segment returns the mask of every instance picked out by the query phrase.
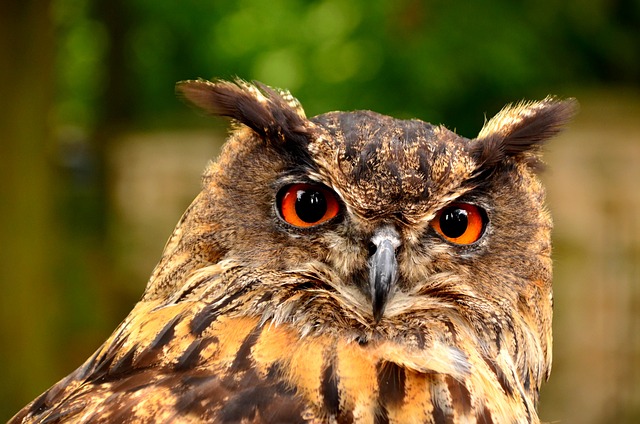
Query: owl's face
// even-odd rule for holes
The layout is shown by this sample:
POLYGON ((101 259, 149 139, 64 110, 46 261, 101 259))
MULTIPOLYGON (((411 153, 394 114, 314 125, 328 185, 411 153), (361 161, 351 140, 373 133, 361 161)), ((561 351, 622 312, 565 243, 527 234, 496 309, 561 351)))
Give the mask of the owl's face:
POLYGON ((248 84, 186 82, 178 88, 189 101, 211 113, 230 116, 243 124, 234 131, 219 158, 206 173, 203 224, 213 226, 208 244, 216 260, 234 260, 253 273, 280 271, 323 283, 319 286, 300 283, 298 300, 283 313, 278 304, 256 303, 256 310, 268 319, 304 321, 308 331, 342 332, 357 340, 392 336, 429 324, 430 319, 446 313, 484 330, 498 345, 503 336, 494 321, 516 321, 515 314, 524 311, 533 319, 526 331, 535 333, 547 363, 550 359, 550 313, 551 307, 550 218, 543 206, 544 192, 534 173, 541 141, 554 134, 571 113, 571 106, 551 99, 506 109, 487 124, 477 139, 466 139, 442 127, 415 120, 398 120, 368 111, 327 113, 307 120, 299 104, 289 94, 248 84))

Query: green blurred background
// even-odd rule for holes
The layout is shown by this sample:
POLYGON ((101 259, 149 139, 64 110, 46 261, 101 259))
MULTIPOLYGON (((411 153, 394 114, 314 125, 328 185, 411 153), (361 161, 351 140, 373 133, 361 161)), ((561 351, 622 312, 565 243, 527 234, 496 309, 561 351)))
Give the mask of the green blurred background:
POLYGON ((175 222, 199 189, 199 175, 224 138, 226 123, 197 116, 174 97, 173 86, 180 79, 242 76, 289 89, 301 100, 310 116, 330 110, 371 109, 401 117, 415 117, 445 125, 470 138, 504 103, 551 94, 577 97, 583 109, 568 131, 548 146, 546 180, 555 221, 555 321, 554 372, 542 393, 541 418, 548 423, 640 423, 640 7, 640 0, 548 0, 461 2, 444 1, 316 0, 163 1, 153 0, 12 0, 0 2, 0 420, 7 419, 18 409, 84 361, 110 333, 136 302, 175 222))

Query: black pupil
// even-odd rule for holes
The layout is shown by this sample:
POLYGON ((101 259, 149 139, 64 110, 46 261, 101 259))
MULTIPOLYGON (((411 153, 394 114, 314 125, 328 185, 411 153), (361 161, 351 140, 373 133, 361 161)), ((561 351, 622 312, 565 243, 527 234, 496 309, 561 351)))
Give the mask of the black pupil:
POLYGON ((468 226, 468 213, 466 210, 459 208, 450 208, 452 209, 445 210, 440 217, 440 229, 444 235, 450 238, 458 238, 464 234, 468 226))
POLYGON ((295 205, 295 209, 298 216, 301 220, 307 223, 314 223, 320 220, 325 214, 327 210, 327 202, 322 192, 315 190, 299 190, 296 194, 297 197, 295 205))

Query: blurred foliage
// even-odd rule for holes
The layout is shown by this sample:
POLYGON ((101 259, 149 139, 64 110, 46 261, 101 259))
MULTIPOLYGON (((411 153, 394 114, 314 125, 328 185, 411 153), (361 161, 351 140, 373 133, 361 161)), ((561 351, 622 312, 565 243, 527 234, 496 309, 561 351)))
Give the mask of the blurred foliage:
MULTIPOLYGON (((551 89, 563 95, 567 85, 593 84, 602 81, 636 84, 640 79, 640 4, 637 0, 535 1, 512 2, 507 0, 467 2, 404 0, 392 2, 377 0, 292 0, 217 2, 200 0, 168 1, 133 0, 121 4, 119 19, 124 23, 125 79, 131 110, 130 122, 158 126, 182 107, 175 99, 171 88, 175 81, 199 77, 210 78, 240 76, 291 90, 305 105, 310 116, 330 110, 368 108, 387 113, 454 125, 461 133, 470 136, 482 125, 480 118, 484 112, 492 113, 506 101, 544 97, 551 89)), ((95 122, 103 97, 108 97, 104 61, 109 46, 109 29, 92 3, 85 0, 55 0, 53 9, 59 36, 58 68, 59 84, 58 119, 86 125, 95 122)))
MULTIPOLYGON (((4 291, 0 337, 0 359, 11 364, 0 378, 0 421, 82 362, 125 315, 141 293, 145 278, 123 268, 117 258, 131 255, 132 247, 122 240, 131 235, 114 204, 118 189, 111 159, 120 135, 142 130, 175 130, 210 125, 176 100, 172 86, 181 79, 239 77, 289 89, 302 102, 309 116, 332 110, 370 109, 400 117, 414 117, 445 125, 468 137, 475 135, 484 121, 507 102, 544 97, 548 94, 574 95, 587 87, 618 86, 631 91, 640 89, 640 0, 526 0, 519 2, 496 0, 457 2, 438 0, 248 0, 226 1, 198 0, 24 0, 0 5, 0 89, 11 112, 0 122, 2 166, 0 214, 4 252, 16 253, 8 259, 0 254, 0 284, 4 291), (15 61, 16 52, 34 59, 15 61)), ((150 152, 176 152, 156 141, 142 153, 149 175, 166 165, 150 152)), ((142 166, 130 150, 119 149, 129 169, 142 166)), ((164 205, 174 223, 185 205, 164 205)), ((172 191, 154 180, 156 187, 141 186, 140 191, 172 191)), ((136 226, 152 220, 145 214, 156 205, 147 206, 136 226)), ((153 228, 159 238, 165 238, 170 230, 153 228)), ((149 236, 155 246, 154 257, 160 254, 161 243, 149 236)), ((188 158, 199 158, 200 150, 194 149, 188 158)), ((562 157, 565 162, 573 158, 571 151, 562 157)))

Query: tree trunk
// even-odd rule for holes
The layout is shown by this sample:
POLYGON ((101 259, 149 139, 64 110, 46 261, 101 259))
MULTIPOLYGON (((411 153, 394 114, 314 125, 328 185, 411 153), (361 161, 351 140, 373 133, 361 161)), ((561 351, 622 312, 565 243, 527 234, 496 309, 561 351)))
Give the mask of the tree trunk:
POLYGON ((54 170, 48 157, 51 135, 49 123, 52 103, 52 76, 54 44, 49 1, 45 0, 0 1, 0 95, 2 99, 0 119, 0 286, 2 290, 0 296, 0 360, 4 382, 0 382, 0 421, 16 412, 18 408, 52 383, 56 373, 51 353, 55 322, 38 319, 39 316, 53 314, 56 303, 52 284, 56 250, 56 234, 53 216, 54 170))

